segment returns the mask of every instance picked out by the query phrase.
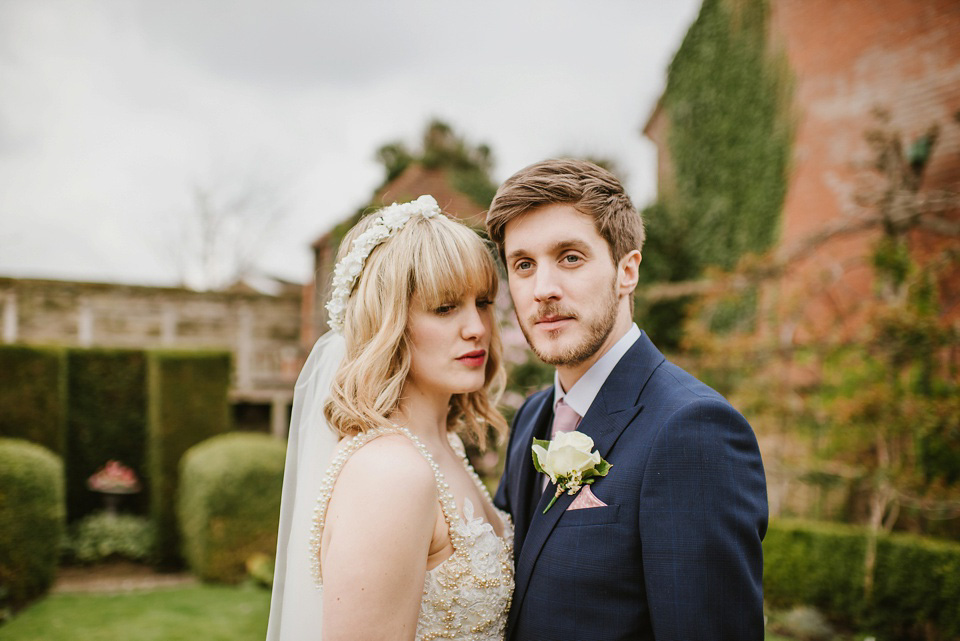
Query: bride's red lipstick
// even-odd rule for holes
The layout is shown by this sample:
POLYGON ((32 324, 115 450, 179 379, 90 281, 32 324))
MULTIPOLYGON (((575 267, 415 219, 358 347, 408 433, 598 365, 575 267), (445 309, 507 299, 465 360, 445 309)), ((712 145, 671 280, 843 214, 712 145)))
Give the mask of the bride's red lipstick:
POLYGON ((482 366, 485 361, 486 351, 481 349, 468 352, 455 359, 468 366, 473 367, 482 366))

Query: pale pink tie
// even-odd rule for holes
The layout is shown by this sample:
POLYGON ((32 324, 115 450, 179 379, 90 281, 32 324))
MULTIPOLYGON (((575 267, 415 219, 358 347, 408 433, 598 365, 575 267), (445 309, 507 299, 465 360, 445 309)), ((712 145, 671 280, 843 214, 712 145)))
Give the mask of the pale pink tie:
MULTIPOLYGON (((551 430, 551 439, 553 439, 557 434, 574 431, 577 427, 582 417, 560 398, 555 408, 554 418, 551 430)), ((542 488, 546 488, 549 478, 545 476, 542 482, 542 488)))
POLYGON ((557 404, 555 410, 555 414, 551 432, 551 439, 559 433, 570 432, 576 429, 582 417, 561 398, 557 404))

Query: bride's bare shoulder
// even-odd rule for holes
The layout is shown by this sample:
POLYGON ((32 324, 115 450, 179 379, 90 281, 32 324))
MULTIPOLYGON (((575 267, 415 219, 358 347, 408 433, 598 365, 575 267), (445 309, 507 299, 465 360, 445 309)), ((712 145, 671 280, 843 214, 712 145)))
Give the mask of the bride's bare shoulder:
POLYGON ((436 501, 436 481, 429 463, 409 439, 399 434, 387 434, 371 440, 350 455, 343 467, 336 484, 338 492, 342 489, 354 496, 376 494, 380 496, 403 495, 407 501, 419 497, 430 502, 436 501))
POLYGON ((334 485, 325 519, 321 556, 325 585, 331 585, 330 576, 364 576, 371 581, 379 580, 371 576, 382 577, 385 568, 409 574, 425 567, 427 550, 436 530, 440 508, 435 479, 430 465, 411 442, 401 435, 383 435, 368 442, 351 454, 344 464, 334 485))

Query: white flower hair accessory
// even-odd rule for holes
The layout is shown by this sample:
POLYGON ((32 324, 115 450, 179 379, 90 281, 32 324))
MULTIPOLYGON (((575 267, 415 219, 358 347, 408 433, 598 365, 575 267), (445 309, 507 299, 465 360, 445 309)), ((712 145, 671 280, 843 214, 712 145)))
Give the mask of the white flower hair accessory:
POLYGON ((418 214, 425 218, 430 218, 440 215, 440 209, 435 199, 429 195, 422 195, 415 201, 399 204, 395 203, 380 210, 378 219, 355 239, 348 254, 336 265, 332 281, 333 291, 330 299, 325 306, 329 314, 328 325, 334 332, 342 332, 346 304, 361 273, 367 258, 373 249, 404 227, 411 217, 418 214))

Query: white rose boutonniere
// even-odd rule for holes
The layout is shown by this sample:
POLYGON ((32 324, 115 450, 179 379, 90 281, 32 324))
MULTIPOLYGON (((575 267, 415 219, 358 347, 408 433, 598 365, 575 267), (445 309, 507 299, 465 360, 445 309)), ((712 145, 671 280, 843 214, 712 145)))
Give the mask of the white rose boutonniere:
POLYGON ((592 451, 594 444, 593 439, 578 430, 557 434, 552 441, 535 439, 532 446, 533 463, 537 471, 547 475, 557 486, 556 493, 542 513, 546 513, 563 492, 573 495, 580 490, 582 486, 591 484, 599 477, 606 476, 612 466, 605 460, 601 458, 598 451, 592 451))

